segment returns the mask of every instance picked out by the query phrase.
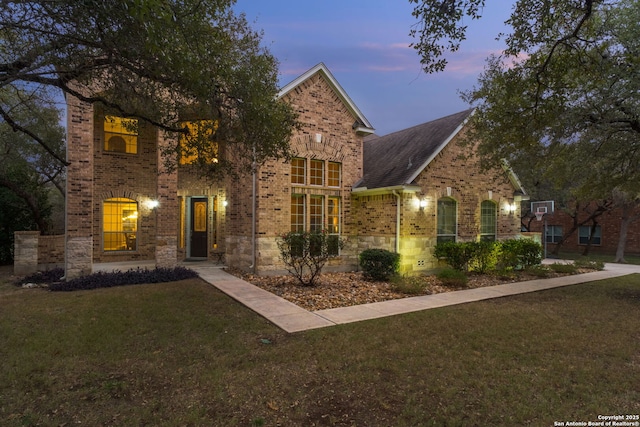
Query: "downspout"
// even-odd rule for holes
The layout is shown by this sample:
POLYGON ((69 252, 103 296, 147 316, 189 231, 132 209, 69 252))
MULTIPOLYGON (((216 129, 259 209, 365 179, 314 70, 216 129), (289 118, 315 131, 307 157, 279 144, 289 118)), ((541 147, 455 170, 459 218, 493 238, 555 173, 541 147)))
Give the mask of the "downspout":
POLYGON ((396 196, 397 200, 396 225, 396 236, 395 249, 396 253, 400 253, 399 248, 400 250, 400 216, 401 210, 400 206, 401 200, 401 194, 399 193, 395 190, 394 189, 392 193, 396 196))

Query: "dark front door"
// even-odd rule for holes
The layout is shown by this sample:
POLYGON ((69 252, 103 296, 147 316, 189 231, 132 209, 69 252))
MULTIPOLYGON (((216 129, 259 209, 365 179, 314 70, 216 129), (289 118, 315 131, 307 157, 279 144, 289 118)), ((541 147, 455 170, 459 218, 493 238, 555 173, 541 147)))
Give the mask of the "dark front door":
POLYGON ((206 198, 191 198, 191 226, 190 257, 201 257, 206 258, 208 254, 207 255, 208 215, 208 202, 206 198))

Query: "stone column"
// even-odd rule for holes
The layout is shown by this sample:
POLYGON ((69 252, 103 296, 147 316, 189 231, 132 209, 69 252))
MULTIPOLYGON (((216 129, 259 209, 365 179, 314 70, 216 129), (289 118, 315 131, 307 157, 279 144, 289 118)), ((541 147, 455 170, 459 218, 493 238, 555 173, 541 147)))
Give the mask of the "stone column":
POLYGON ((38 267, 38 241, 40 233, 39 231, 18 231, 14 233, 14 274, 20 276, 31 274, 36 272, 38 267))
POLYGON ((70 164, 67 168, 66 201, 66 240, 65 273, 67 280, 92 273, 93 247, 93 194, 94 134, 93 130, 94 120, 93 106, 67 94, 67 160, 70 164))
POLYGON ((157 195, 159 204, 155 211, 156 219, 156 267, 174 267, 177 263, 179 208, 177 191, 178 189, 178 183, 177 168, 170 172, 165 168, 164 163, 165 159, 162 153, 164 148, 177 142, 163 131, 158 131, 158 166, 157 195))

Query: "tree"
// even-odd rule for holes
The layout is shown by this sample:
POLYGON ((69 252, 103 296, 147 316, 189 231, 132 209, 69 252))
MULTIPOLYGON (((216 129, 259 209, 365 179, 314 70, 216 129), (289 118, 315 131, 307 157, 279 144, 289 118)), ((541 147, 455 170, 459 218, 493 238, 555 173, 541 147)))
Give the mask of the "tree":
MULTIPOLYGON (((504 37, 506 48, 502 55, 491 57, 475 88, 463 94, 463 99, 477 107, 470 139, 480 141, 479 152, 485 164, 497 164, 506 158, 517 172, 532 171, 539 180, 550 180, 556 188, 567 189, 574 200, 581 204, 588 200, 609 199, 618 191, 627 194, 627 200, 636 200, 640 190, 640 114, 640 42, 637 37, 640 27, 640 3, 632 0, 609 1, 605 0, 518 0, 508 21, 513 31, 504 37)), ((423 38, 417 48, 433 53, 422 57, 428 72, 438 66, 433 57, 439 53, 433 46, 441 37, 449 37, 454 41, 464 39, 463 16, 479 17, 484 2, 473 0, 443 1, 425 0, 419 2, 418 16, 424 18, 423 33, 435 27, 441 29, 432 37, 423 38)), ((535 182, 524 177, 526 185, 535 182)))
MULTIPOLYGON (((225 146, 227 155, 216 162, 199 162, 201 172, 210 177, 253 166, 269 158, 288 156, 288 141, 296 122, 295 115, 289 106, 277 100, 277 60, 260 45, 261 34, 251 29, 243 15, 235 15, 231 9, 235 0, 124 0, 120 1, 62 0, 58 1, 0 1, 0 89, 10 86, 23 88, 39 85, 55 88, 86 102, 103 104, 104 108, 120 116, 137 118, 166 131, 187 135, 190 131, 183 122, 197 120, 210 125, 200 134, 188 139, 187 150, 206 154, 219 142, 225 146)), ((15 119, 11 110, 1 108, 0 115, 14 130, 28 134, 15 119)), ((166 155, 165 162, 170 169, 176 167, 176 156, 166 155)), ((176 142, 165 154, 179 154, 183 148, 176 142)), ((44 147, 49 148, 41 135, 29 134, 44 147)))

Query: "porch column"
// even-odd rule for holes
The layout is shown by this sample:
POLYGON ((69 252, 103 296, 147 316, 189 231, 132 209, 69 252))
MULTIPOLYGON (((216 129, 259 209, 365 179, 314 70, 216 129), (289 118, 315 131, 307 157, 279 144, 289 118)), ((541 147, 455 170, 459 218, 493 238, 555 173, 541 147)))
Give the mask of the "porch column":
POLYGON ((93 135, 94 117, 93 106, 67 94, 67 160, 70 164, 67 168, 66 203, 65 276, 69 279, 92 273, 93 245, 93 172, 94 166, 93 153, 94 149, 93 135))
POLYGON ((165 158, 162 153, 164 148, 176 143, 173 137, 169 136, 163 131, 158 131, 158 167, 157 194, 159 205, 156 209, 156 251, 155 255, 157 267, 173 267, 177 264, 179 208, 177 190, 178 192, 178 179, 177 168, 172 172, 168 172, 164 165, 165 158))

